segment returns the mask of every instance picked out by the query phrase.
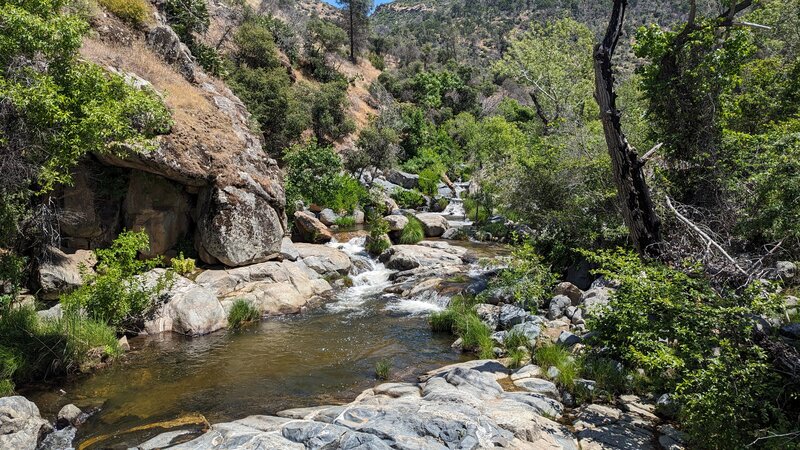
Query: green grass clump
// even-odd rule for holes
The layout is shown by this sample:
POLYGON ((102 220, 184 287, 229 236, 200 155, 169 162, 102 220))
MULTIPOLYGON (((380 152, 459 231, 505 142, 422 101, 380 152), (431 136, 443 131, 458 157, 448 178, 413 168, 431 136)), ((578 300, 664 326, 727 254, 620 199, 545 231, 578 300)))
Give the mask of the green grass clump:
POLYGON ((535 348, 533 360, 545 371, 550 367, 555 367, 559 370, 559 374, 554 381, 561 386, 570 389, 574 384, 575 379, 578 377, 579 369, 579 364, 566 348, 553 344, 548 344, 535 348))
POLYGON ((340 228, 350 228, 355 226, 356 225, 355 218, 351 216, 342 216, 337 218, 334 222, 334 224, 340 228))
POLYGON ((505 348, 509 350, 514 349, 521 347, 530 348, 530 342, 527 337, 521 333, 514 331, 516 332, 510 332, 505 336, 504 340, 504 344, 505 348))
POLYGON ((238 329, 252 322, 257 321, 262 317, 259 311, 247 301, 242 299, 239 299, 234 302, 229 312, 228 317, 229 328, 234 329, 238 329))
POLYGON ((521 348, 515 347, 510 347, 506 346, 508 356, 509 360, 509 366, 513 369, 521 367, 523 363, 527 357, 527 352, 521 348))
POLYGON ((433 332, 452 332, 455 324, 457 313, 455 310, 449 308, 444 310, 433 313, 428 320, 433 332))
POLYGON ((469 311, 457 316, 454 327, 457 333, 462 339, 462 344, 465 349, 475 350, 478 355, 481 359, 494 358, 494 343, 491 338, 491 332, 489 329, 474 312, 469 311))
POLYGON ((424 225, 419 219, 410 214, 406 216, 408 218, 409 222, 401 232, 399 239, 400 244, 409 245, 416 244, 424 239, 425 236, 424 231, 424 225))
POLYGON ((115 330, 104 323, 67 311, 62 318, 55 320, 40 320, 32 307, 15 308, 7 307, 0 311, 0 380, 0 395, 6 395, 13 391, 14 384, 41 380, 46 376, 61 375, 69 373, 90 371, 99 363, 119 355, 120 351, 115 330))
POLYGON ((381 360, 376 363, 375 370, 375 374, 377 379, 382 380, 388 380, 389 378, 391 366, 389 362, 385 360, 381 360))
POLYGON ((148 3, 144 0, 98 0, 98 3, 114 15, 126 22, 133 25, 142 25, 148 22, 149 18, 150 10, 148 3))

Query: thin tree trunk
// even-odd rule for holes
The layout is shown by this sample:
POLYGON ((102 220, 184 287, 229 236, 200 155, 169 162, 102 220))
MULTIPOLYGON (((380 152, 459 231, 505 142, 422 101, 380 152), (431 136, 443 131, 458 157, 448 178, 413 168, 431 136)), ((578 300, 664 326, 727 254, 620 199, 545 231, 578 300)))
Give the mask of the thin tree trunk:
POLYGON ((354 6, 351 0, 349 9, 350 25, 350 57, 351 61, 355 64, 356 63, 355 50, 355 36, 356 32, 355 29, 356 26, 354 22, 354 6))
POLYGON ((659 256, 660 228, 660 220, 655 212, 648 187, 644 176, 641 163, 635 150, 629 143, 621 128, 620 113, 617 109, 612 60, 615 49, 621 35, 627 6, 627 0, 614 0, 613 10, 605 37, 594 49, 594 63, 596 87, 595 98, 600 108, 600 115, 609 152, 612 162, 614 180, 617 188, 624 221, 629 230, 634 246, 640 254, 652 257, 659 256))

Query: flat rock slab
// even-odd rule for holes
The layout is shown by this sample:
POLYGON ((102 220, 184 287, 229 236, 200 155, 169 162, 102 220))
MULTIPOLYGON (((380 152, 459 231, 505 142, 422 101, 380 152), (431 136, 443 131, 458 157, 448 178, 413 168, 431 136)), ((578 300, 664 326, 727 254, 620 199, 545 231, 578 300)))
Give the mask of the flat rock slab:
POLYGON ((559 392, 555 384, 547 380, 533 377, 519 379, 514 381, 514 384, 518 387, 534 393, 545 395, 555 399, 559 398, 559 392))

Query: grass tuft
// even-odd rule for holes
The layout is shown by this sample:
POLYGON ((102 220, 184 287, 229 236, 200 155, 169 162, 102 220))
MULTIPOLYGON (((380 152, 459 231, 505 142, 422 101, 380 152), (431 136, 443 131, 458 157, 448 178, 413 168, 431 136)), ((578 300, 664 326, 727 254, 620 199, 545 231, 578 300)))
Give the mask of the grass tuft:
POLYGON ((455 310, 449 308, 442 311, 436 312, 429 317, 429 321, 432 331, 437 332, 453 332, 457 314, 455 310))
POLYGON ((388 380, 390 374, 391 366, 389 362, 385 360, 381 360, 376 363, 375 370, 375 374, 377 379, 382 380, 388 380))
POLYGON ((258 321, 261 317, 261 315, 259 311, 247 301, 242 299, 238 299, 234 303, 231 308, 228 316, 229 328, 234 329, 238 329, 252 322, 258 321))
POLYGON ((506 346, 507 351, 509 360, 509 364, 510 368, 515 369, 521 367, 523 363, 527 357, 527 352, 517 347, 510 347, 506 346))
POLYGON ((533 357, 537 364, 545 371, 550 367, 555 367, 559 370, 559 374, 554 381, 561 386, 570 389, 574 386, 574 380, 578 377, 579 365, 567 349, 561 346, 553 344, 548 344, 536 348, 533 357))
POLYGON ((355 226, 356 225, 355 218, 351 216, 341 216, 343 217, 338 217, 334 222, 334 224, 338 226, 340 228, 351 228, 355 226))
POLYGON ((424 225, 419 219, 412 215, 407 215, 409 222, 401 232, 399 239, 400 244, 407 245, 411 245, 416 244, 423 240, 425 236, 424 231, 424 225))

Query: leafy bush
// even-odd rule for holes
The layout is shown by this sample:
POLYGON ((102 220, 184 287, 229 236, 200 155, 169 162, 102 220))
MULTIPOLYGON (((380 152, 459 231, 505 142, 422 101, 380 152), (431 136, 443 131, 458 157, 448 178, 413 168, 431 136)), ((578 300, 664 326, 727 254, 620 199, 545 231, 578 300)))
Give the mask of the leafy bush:
POLYGON ((501 290, 511 293, 517 302, 531 309, 537 308, 549 295, 556 280, 555 275, 543 263, 541 258, 536 252, 531 243, 526 242, 514 248, 507 268, 501 270, 497 277, 490 281, 488 288, 483 295, 487 295, 491 292, 501 290))
POLYGON ((424 239, 425 235, 424 230, 424 226, 420 220, 414 216, 410 214, 406 216, 408 219, 408 223, 401 232, 399 239, 400 244, 409 245, 416 244, 424 239))
POLYGON ((110 248, 97 250, 96 254, 98 259, 97 274, 84 274, 84 284, 76 290, 63 296, 61 300, 67 310, 76 311, 84 309, 91 318, 111 325, 121 332, 139 329, 142 318, 153 306, 156 296, 171 283, 170 271, 149 283, 145 278, 137 276, 157 266, 161 262, 160 258, 144 260, 138 258, 138 252, 149 249, 149 237, 145 231, 136 232, 127 231, 122 233, 115 239, 110 248))
POLYGON ((348 135, 355 130, 355 124, 348 114, 347 86, 345 82, 336 81, 323 84, 312 96, 310 108, 311 112, 312 128, 317 139, 322 142, 333 142, 348 135))
POLYGON ((427 202, 424 196, 416 190, 407 190, 399 190, 391 194, 391 198, 395 200, 401 208, 408 209, 416 209, 425 206, 427 202))
POLYGON ((375 218, 369 222, 369 229, 370 233, 365 246, 369 253, 375 255, 379 255, 392 246, 391 243, 387 235, 390 227, 387 221, 382 218, 375 218))
POLYGON ((287 150, 284 156, 287 173, 286 182, 287 202, 290 206, 296 200, 328 207, 336 211, 343 211, 352 212, 359 206, 369 202, 370 198, 368 191, 356 180, 351 176, 341 173, 342 165, 341 159, 331 147, 318 145, 317 141, 313 140, 305 145, 294 145, 287 150))
POLYGON ((193 273, 196 269, 196 264, 194 259, 190 258, 185 258, 182 252, 176 257, 172 258, 170 262, 172 269, 177 273, 183 275, 187 275, 193 273))
POLYGON ((144 0, 99 0, 99 4, 116 16, 124 21, 136 26, 140 26, 148 22, 151 11, 150 5, 144 0))
POLYGON ((753 343, 754 316, 776 314, 779 300, 764 286, 757 282, 745 289, 734 291, 713 289, 698 266, 688 266, 682 272, 657 263, 644 263, 634 254, 620 250, 593 253, 585 252, 590 261, 599 265, 598 274, 619 282, 620 286, 601 315, 589 321, 590 328, 597 333, 593 344, 604 356, 624 362, 629 369, 643 368, 650 378, 653 390, 675 392, 677 401, 683 405, 681 416, 683 425, 693 438, 693 445, 703 448, 732 448, 751 441, 766 429, 778 431, 797 415, 790 412, 798 405, 783 400, 798 395, 797 388, 783 383, 761 348, 753 343))
POLYGON ((429 167, 419 173, 419 186, 421 192, 430 196, 436 195, 438 191, 438 187, 441 177, 442 170, 438 167, 429 167))
POLYGON ((233 304, 228 314, 228 320, 229 328, 234 329, 238 329, 247 324, 259 320, 261 317, 260 311, 245 300, 241 299, 237 299, 233 304))
POLYGON ((334 223, 340 228, 351 228, 355 226, 356 225, 355 220, 352 216, 341 216, 336 219, 334 223))

